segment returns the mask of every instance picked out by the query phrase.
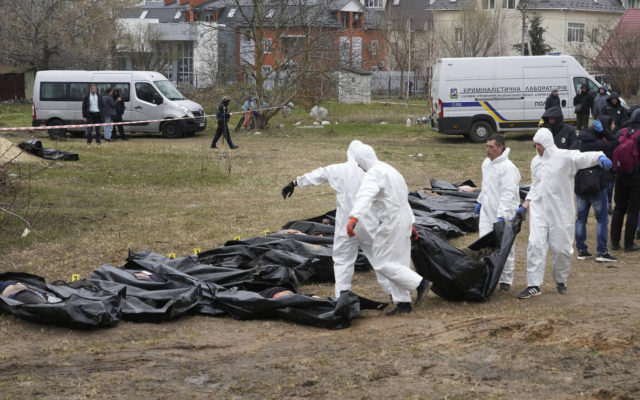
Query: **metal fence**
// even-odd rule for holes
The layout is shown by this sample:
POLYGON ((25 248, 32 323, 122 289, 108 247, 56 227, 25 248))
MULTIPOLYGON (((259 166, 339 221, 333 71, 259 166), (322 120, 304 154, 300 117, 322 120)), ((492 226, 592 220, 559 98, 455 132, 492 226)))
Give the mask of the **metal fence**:
POLYGON ((374 71, 372 75, 372 96, 376 98, 385 97, 406 97, 407 93, 407 89, 409 89, 409 96, 417 98, 427 98, 430 92, 430 76, 422 72, 410 71, 406 71, 402 75, 400 71, 374 71))

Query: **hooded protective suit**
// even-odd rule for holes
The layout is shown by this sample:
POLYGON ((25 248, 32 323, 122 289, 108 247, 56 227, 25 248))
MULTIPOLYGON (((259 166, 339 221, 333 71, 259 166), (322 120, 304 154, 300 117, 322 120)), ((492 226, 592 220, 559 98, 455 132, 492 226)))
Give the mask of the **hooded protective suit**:
MULTIPOLYGON (((477 201, 483 205, 480 210, 479 229, 479 235, 483 236, 493 230, 493 225, 498 218, 511 219, 520 205, 519 189, 520 175, 518 169, 508 158, 511 149, 506 148, 502 154, 493 160, 487 157, 482 164, 482 189, 477 201)), ((512 284, 515 261, 514 247, 512 247, 499 282, 512 284)))
MULTIPOLYGON (((374 226, 372 218, 363 218, 357 228, 357 237, 349 238, 346 232, 346 227, 353 204, 361 182, 365 174, 354 159, 356 150, 364 144, 354 139, 347 150, 348 161, 319 168, 296 178, 297 185, 301 187, 328 183, 336 192, 336 216, 332 258, 334 263, 335 287, 335 296, 339 298, 341 290, 351 290, 351 284, 354 272, 354 264, 357 257, 359 243, 368 259, 371 254, 372 239, 366 228, 374 226)), ((391 294, 392 290, 389 283, 385 278, 378 276, 379 282, 386 294, 391 294)))
MULTIPOLYGON (((377 274, 387 278, 393 285, 392 298, 395 303, 404 303, 411 302, 410 291, 416 289, 422 280, 421 276, 410 269, 411 255, 411 247, 410 238, 415 217, 408 201, 408 189, 404 179, 400 173, 391 166, 378 160, 373 148, 367 145, 363 145, 356 151, 355 158, 357 162, 366 172, 361 184, 352 210, 350 215, 359 220, 358 225, 364 220, 374 221, 373 226, 364 226, 372 238, 371 257, 367 256, 377 274)), ((361 233, 356 232, 356 236, 361 233)))
POLYGON ((581 152, 574 150, 557 149, 551 132, 545 128, 540 128, 533 138, 534 143, 541 144, 545 149, 541 157, 538 153, 531 161, 532 184, 526 199, 530 201, 530 232, 527 253, 527 286, 538 286, 542 285, 548 246, 552 252, 552 270, 556 283, 566 283, 572 258, 575 226, 575 209, 573 187, 573 180, 578 170, 598 165, 599 157, 605 155, 601 152, 581 152))

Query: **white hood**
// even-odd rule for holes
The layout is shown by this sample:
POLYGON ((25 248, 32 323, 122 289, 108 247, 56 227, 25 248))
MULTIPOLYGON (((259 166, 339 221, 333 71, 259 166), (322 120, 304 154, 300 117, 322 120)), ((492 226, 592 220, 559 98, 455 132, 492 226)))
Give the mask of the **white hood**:
POLYGON ((379 162, 379 161, 372 147, 366 144, 362 144, 355 153, 355 160, 358 164, 363 170, 367 171, 379 162))

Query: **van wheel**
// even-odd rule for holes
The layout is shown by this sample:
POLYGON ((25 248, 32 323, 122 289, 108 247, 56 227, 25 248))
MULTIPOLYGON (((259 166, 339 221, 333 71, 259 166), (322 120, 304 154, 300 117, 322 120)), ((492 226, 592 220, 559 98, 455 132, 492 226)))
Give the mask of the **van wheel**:
POLYGON ((162 126, 162 133, 164 137, 172 139, 179 138, 182 136, 182 132, 179 126, 176 122, 165 122, 162 126))
POLYGON ((471 131, 469 135, 470 140, 476 143, 484 143, 493 132, 493 130, 488 122, 484 121, 478 121, 472 125, 471 131))
MULTIPOLYGON (((49 129, 48 132, 49 136, 54 140, 65 140, 66 138, 66 129, 62 128, 58 129, 49 129)), ((63 125, 63 121, 57 118, 55 118, 48 121, 47 120, 47 125, 50 126, 63 125)))

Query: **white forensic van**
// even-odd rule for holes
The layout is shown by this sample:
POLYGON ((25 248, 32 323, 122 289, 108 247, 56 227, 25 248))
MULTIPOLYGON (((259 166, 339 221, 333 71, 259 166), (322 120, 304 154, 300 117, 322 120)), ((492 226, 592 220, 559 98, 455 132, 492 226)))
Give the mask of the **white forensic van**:
MULTIPOLYGON (((159 122, 146 122, 124 126, 128 132, 161 132, 166 138, 177 138, 185 135, 189 135, 206 128, 206 120, 202 106, 184 97, 167 78, 158 72, 144 71, 90 71, 50 70, 37 72, 34 85, 32 113, 32 126, 48 126, 78 124, 84 123, 82 112, 83 97, 88 93, 90 84, 95 84, 100 95, 109 87, 119 90, 126 107, 122 121, 168 120, 159 122), (173 122, 169 119, 188 117, 173 122)), ((65 136, 67 129, 49 129, 49 136, 56 139, 65 136)), ((73 136, 83 136, 87 128, 68 129, 73 136)))
POLYGON ((436 131, 445 134, 461 134, 476 142, 484 142, 493 132, 516 131, 528 131, 536 129, 544 111, 545 101, 553 88, 558 90, 565 122, 575 125, 576 119, 573 103, 573 99, 582 84, 587 84, 590 92, 595 93, 600 86, 573 57, 564 55, 558 56, 530 56, 467 58, 443 58, 438 60, 433 67, 432 87, 431 91, 433 115, 432 126, 436 131))

